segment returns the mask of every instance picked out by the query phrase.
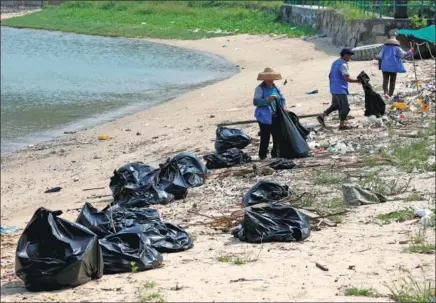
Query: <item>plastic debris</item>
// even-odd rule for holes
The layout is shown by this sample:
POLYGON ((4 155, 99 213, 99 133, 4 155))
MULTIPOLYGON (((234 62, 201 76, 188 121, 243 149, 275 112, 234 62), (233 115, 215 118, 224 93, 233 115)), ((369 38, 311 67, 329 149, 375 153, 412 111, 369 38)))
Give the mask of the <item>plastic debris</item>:
POLYGON ((62 187, 55 187, 50 189, 49 189, 44 192, 45 193, 53 193, 61 191, 62 187))
POLYGON ((14 226, 10 226, 12 227, 0 227, 0 234, 3 234, 4 235, 13 233, 21 229, 21 228, 14 226))
POLYGON ((435 213, 429 209, 427 208, 423 209, 417 209, 414 211, 414 215, 421 218, 419 222, 424 227, 433 227, 435 224, 435 213))
POLYGON ((342 191, 344 199, 349 205, 364 205, 381 203, 387 201, 387 198, 381 194, 370 191, 371 190, 361 188, 358 184, 349 183, 342 185, 342 191))

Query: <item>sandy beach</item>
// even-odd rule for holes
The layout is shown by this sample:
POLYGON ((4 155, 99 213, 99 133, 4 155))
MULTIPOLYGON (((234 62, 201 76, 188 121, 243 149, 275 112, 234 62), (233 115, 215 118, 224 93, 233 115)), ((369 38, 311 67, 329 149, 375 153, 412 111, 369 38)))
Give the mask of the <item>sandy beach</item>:
MULTIPOLYGON (((331 46, 328 39, 322 38, 310 42, 279 37, 240 35, 193 41, 152 41, 209 52, 223 56, 241 68, 240 73, 224 81, 188 93, 174 100, 127 117, 23 150, 1 160, 1 225, 24 227, 38 207, 64 210, 64 217, 74 220, 85 201, 90 201, 95 207, 103 207, 110 199, 109 180, 114 170, 129 162, 140 161, 155 166, 181 151, 191 151, 200 156, 213 150, 216 125, 221 122, 253 119, 254 108, 252 102, 257 74, 266 67, 274 67, 288 82, 286 86, 281 86, 289 107, 298 115, 318 113, 327 107, 331 99, 328 88, 328 74, 331 63, 337 56, 339 49, 331 46), (59 193, 44 194, 45 189, 61 185, 62 189, 59 193), (98 141, 97 136, 110 135, 108 141, 98 141), (82 189, 98 187, 105 188, 88 192, 82 189), (315 95, 304 94, 315 89, 320 91, 315 95)), ((231 235, 199 226, 186 227, 195 239, 193 249, 181 253, 164 255, 164 268, 133 274, 108 275, 79 287, 51 293, 26 293, 20 280, 6 281, 3 276, 13 270, 15 244, 18 236, 2 246, 2 301, 105 301, 137 301, 137 290, 141 283, 152 280, 157 282, 157 288, 166 301, 342 301, 368 302, 366 297, 344 297, 341 291, 345 286, 368 287, 374 288, 385 296, 369 300, 385 302, 389 291, 385 285, 398 278, 398 269, 402 267, 412 271, 414 276, 434 277, 435 255, 406 254, 397 242, 405 237, 405 231, 418 230, 417 226, 398 223, 382 226, 361 223, 367 218, 380 212, 398 209, 405 201, 394 201, 379 205, 363 206, 347 215, 344 224, 315 232, 303 243, 277 243, 264 245, 258 261, 240 266, 217 262, 216 257, 227 253, 243 255, 258 254, 260 246, 234 241, 231 235), (330 271, 322 272, 313 264, 321 260, 329 265, 330 271), (239 278, 262 279, 250 282, 228 282, 239 278)), ((191 220, 186 213, 194 203, 206 212, 216 207, 230 210, 240 205, 240 196, 258 179, 246 181, 240 189, 232 187, 231 181, 217 183, 212 180, 202 187, 190 190, 186 200, 158 207, 164 220, 184 225, 191 220)), ((382 83, 376 62, 350 62, 350 69, 353 76, 364 70, 370 75, 373 85, 378 86, 382 83)), ((432 178, 414 180, 416 187, 427 192, 434 192, 434 173, 432 178)), ((293 186, 305 175, 289 175, 271 176, 293 186)), ((362 105, 353 104, 351 114, 358 121, 363 119, 362 105)), ((256 139, 256 124, 240 127, 256 139)), ((363 90, 360 85, 350 84, 351 93, 363 90)), ((411 206, 426 206, 427 201, 418 201, 411 206)), ((316 123, 315 119, 306 119, 306 123, 316 123)), ((399 75, 399 82, 408 76, 399 75)))

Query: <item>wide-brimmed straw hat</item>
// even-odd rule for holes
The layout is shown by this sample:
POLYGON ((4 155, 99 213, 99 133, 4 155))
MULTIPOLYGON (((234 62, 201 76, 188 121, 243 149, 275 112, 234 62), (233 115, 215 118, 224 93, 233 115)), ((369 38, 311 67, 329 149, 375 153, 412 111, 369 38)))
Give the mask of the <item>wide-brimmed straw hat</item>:
POLYGON ((281 80, 282 78, 281 74, 275 71, 271 68, 265 68, 264 71, 259 73, 257 79, 258 80, 281 80))
POLYGON ((395 45, 400 46, 400 42, 395 38, 391 38, 385 41, 387 42, 383 43, 386 45, 395 45))

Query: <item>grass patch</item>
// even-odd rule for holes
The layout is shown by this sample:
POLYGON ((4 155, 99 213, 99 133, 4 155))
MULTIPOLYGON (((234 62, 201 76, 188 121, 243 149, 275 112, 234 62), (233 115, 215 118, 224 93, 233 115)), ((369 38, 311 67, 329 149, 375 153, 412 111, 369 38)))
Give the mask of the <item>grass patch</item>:
POLYGON ((291 26, 281 21, 280 7, 284 3, 280 1, 69 1, 57 6, 45 6, 42 11, 1 21, 3 25, 22 28, 33 28, 94 35, 121 37, 146 37, 168 39, 197 39, 234 34, 286 34, 290 37, 297 37, 315 34, 310 26, 299 26, 291 30, 291 26))
POLYGON ((415 168, 419 170, 430 171, 434 171, 435 165, 428 162, 429 158, 429 148, 431 144, 434 144, 429 137, 422 137, 424 138, 412 139, 409 142, 393 143, 388 149, 384 151, 385 157, 390 159, 394 165, 403 170, 408 172, 412 172, 415 168))
POLYGON ((151 290, 155 288, 157 284, 153 281, 148 281, 142 285, 139 291, 139 295, 138 300, 140 302, 165 302, 165 301, 161 294, 157 292, 152 292, 151 290))
POLYGON ((331 216, 328 218, 334 222, 334 223, 338 224, 343 223, 344 219, 344 216, 338 215, 333 215, 335 216, 331 216))
POLYGON ((406 250, 411 253, 426 254, 432 254, 435 252, 436 248, 434 243, 429 243, 425 238, 425 236, 418 234, 419 235, 415 235, 410 238, 409 246, 406 250))
POLYGON ((376 292, 372 289, 369 289, 352 287, 350 288, 345 289, 345 296, 361 296, 372 297, 376 296, 376 292))
POLYGON ((414 217, 414 209, 410 207, 408 207, 401 210, 399 210, 383 214, 381 214, 377 215, 377 219, 381 220, 384 224, 388 224, 394 222, 402 222, 413 219, 414 217))
POLYGON ((410 202, 413 201, 418 201, 422 200, 421 194, 417 192, 413 192, 415 193, 412 193, 408 196, 407 196, 406 200, 410 202))
POLYGON ((254 259, 249 257, 239 257, 225 256, 221 256, 216 259, 220 262, 226 263, 230 263, 236 265, 242 265, 247 263, 256 261, 258 259, 254 259))
POLYGON ((341 185, 344 178, 341 178, 336 174, 330 171, 316 170, 315 169, 312 173, 313 184, 318 185, 341 185))
POLYGON ((312 207, 316 200, 317 195, 315 194, 306 193, 296 204, 299 207, 312 207))
POLYGON ((388 287, 391 293, 390 298, 396 302, 409 303, 426 303, 435 302, 435 281, 419 281, 412 277, 411 273, 407 271, 407 276, 402 278, 400 282, 388 287))
POLYGON ((378 171, 373 171, 359 181, 359 185, 363 188, 367 188, 374 192, 379 193, 383 195, 398 195, 406 192, 409 187, 410 183, 412 179, 412 175, 410 175, 408 179, 405 183, 400 181, 400 179, 396 178, 389 181, 384 180, 383 178, 379 176, 380 171, 376 170, 378 171))
POLYGON ((367 19, 375 18, 378 16, 372 16, 361 9, 353 5, 345 3, 336 3, 329 6, 344 16, 345 19, 349 24, 360 20, 367 19))

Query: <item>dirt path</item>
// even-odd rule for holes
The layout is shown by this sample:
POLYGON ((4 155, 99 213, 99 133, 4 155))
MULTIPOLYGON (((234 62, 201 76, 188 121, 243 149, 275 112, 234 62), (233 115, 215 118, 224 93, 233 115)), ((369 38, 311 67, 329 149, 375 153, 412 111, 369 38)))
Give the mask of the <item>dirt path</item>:
MULTIPOLYGON (((318 191, 316 203, 327 203, 340 196, 338 184, 314 185, 318 172, 313 169, 296 169, 265 177, 214 179, 215 175, 202 187, 189 191, 187 199, 165 206, 157 207, 165 220, 185 226, 195 239, 195 247, 185 252, 164 255, 164 267, 147 272, 111 275, 76 288, 53 292, 30 293, 25 290, 21 281, 13 277, 14 251, 19 232, 14 236, 2 238, 2 299, 8 301, 147 301, 150 293, 156 293, 166 301, 343 301, 367 302, 369 297, 349 297, 344 295, 345 289, 351 287, 373 289, 381 296, 369 300, 384 302, 388 299, 389 290, 386 286, 401 281, 400 267, 409 270, 416 279, 434 279, 435 256, 431 254, 413 254, 406 252, 410 245, 401 243, 419 232, 419 224, 409 222, 375 225, 372 217, 407 207, 428 207, 434 190, 434 172, 423 173, 415 177, 410 188, 414 187, 425 196, 425 200, 406 202, 409 192, 392 198, 386 203, 352 209, 337 227, 326 227, 312 233, 308 240, 301 243, 269 243, 262 245, 242 243, 232 238, 231 234, 192 224, 207 219, 187 213, 195 204, 202 213, 217 214, 218 209, 227 212, 239 208, 242 194, 260 179, 272 179, 288 185, 297 191, 318 191), (241 265, 217 261, 222 256, 240 258, 246 261, 241 265), (138 290, 146 281, 155 281, 157 286, 140 294, 138 290), (314 265, 321 261, 330 271, 322 271, 314 265)), ((79 212, 66 209, 80 208, 86 200, 101 208, 107 199, 92 196, 111 194, 108 185, 113 170, 129 162, 140 161, 156 166, 170 156, 182 151, 192 151, 200 155, 212 151, 216 124, 222 121, 251 119, 253 115, 252 97, 258 72, 269 66, 279 70, 288 83, 283 89, 289 107, 299 115, 316 113, 327 107, 330 100, 328 89, 328 70, 338 51, 325 40, 320 40, 313 44, 297 39, 277 39, 270 36, 242 36, 195 41, 165 41, 169 44, 217 53, 241 66, 241 72, 230 79, 189 93, 175 100, 137 114, 69 136, 61 140, 41 144, 2 160, 1 191, 2 202, 1 211, 2 226, 24 226, 38 206, 64 210, 64 217, 74 220, 79 212), (62 185, 62 192, 44 195, 45 189, 62 185), (109 141, 98 141, 97 136, 105 134, 112 136, 109 141), (82 189, 102 186, 106 189, 89 192, 82 189), (316 96, 304 93, 315 89, 321 91, 316 96)), ((364 69, 370 76, 374 85, 379 85, 381 79, 375 62, 352 62, 349 66, 354 76, 364 69)), ((360 129, 352 141, 375 143, 380 138, 388 136, 388 130, 360 129)), ((404 183, 408 175, 392 168, 384 168, 383 177, 391 183, 394 177, 404 183)), ((351 115, 355 116, 355 124, 362 120, 362 104, 353 99, 351 115)), ((326 158, 337 163, 356 160, 357 155, 347 157, 333 154, 326 158)), ((323 134, 335 140, 350 140, 350 132, 340 133, 323 134)), ((258 129, 254 124, 241 127, 255 138, 258 129)), ((356 174, 365 173, 365 169, 339 169, 335 172, 340 175, 349 170, 356 174)), ((256 154, 257 147, 255 143, 248 150, 251 155, 256 154)), ((434 238, 434 229, 429 229, 426 235, 428 239, 434 238)), ((361 92, 359 85, 351 85, 351 92, 361 92)), ((320 155, 308 161, 316 161, 326 156, 320 155)), ((400 75, 400 81, 407 81, 407 75, 400 75)), ((314 119, 306 121, 315 125, 314 119)))

